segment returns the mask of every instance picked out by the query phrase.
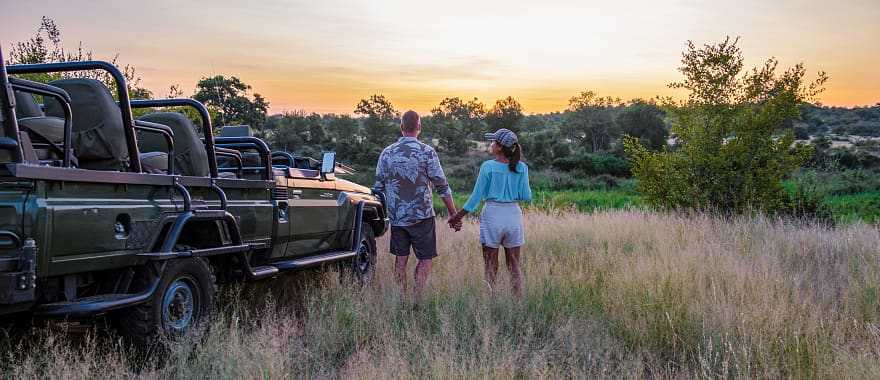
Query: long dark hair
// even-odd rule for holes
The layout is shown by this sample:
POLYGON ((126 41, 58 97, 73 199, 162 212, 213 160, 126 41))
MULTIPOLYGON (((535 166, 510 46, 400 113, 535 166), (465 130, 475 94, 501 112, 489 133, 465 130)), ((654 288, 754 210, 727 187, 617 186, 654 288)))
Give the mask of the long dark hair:
POLYGON ((508 160, 508 167, 510 171, 514 173, 518 173, 517 168, 518 164, 521 160, 522 156, 522 149, 519 143, 514 143, 511 147, 507 147, 503 145, 499 144, 501 150, 504 155, 508 160))

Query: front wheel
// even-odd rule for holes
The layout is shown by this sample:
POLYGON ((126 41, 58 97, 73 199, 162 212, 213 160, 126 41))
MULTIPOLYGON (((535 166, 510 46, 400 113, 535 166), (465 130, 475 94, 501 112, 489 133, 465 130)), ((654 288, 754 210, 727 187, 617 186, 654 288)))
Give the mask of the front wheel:
POLYGON ((377 249, 374 232, 372 228, 369 224, 365 223, 362 226, 361 240, 356 253, 354 257, 343 264, 343 275, 349 277, 362 287, 369 286, 372 282, 375 275, 377 263, 377 249))
POLYGON ((209 318, 214 308, 216 289, 214 277, 207 262, 199 258, 174 259, 168 262, 156 293, 150 301, 123 311, 121 326, 122 332, 134 343, 143 346, 153 344, 161 337, 173 339, 184 335, 209 318))

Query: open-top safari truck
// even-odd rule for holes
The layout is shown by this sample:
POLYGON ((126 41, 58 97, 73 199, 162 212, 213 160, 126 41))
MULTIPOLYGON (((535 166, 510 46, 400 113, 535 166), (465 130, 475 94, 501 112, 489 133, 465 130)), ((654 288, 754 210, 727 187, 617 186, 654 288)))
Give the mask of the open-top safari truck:
POLYGON ((147 342, 162 334, 183 334, 212 313, 217 283, 265 279, 282 272, 338 261, 362 284, 372 280, 376 257, 375 239, 388 229, 383 194, 335 177, 335 154, 327 152, 320 162, 271 151, 264 141, 250 136, 214 137, 210 117, 204 105, 191 99, 130 101, 124 76, 110 63, 95 61, 5 66, 0 52, 0 231, 0 316, 18 314, 66 318, 88 317, 104 314, 119 322, 120 330, 137 342, 147 342), (116 100, 102 82, 84 78, 61 79, 45 84, 9 77, 14 74, 72 72, 103 69, 115 79, 116 100), (162 109, 168 107, 193 107, 201 117, 200 137, 188 118, 177 112, 153 112, 135 120, 132 108, 162 109))

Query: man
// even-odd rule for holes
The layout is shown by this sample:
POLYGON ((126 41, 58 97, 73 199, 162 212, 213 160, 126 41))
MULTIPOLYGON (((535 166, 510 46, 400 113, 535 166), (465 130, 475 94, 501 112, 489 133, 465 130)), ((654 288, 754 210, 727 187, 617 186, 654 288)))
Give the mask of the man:
MULTIPOLYGON (((414 275, 414 302, 419 303, 433 260, 437 255, 435 224, 435 215, 432 199, 432 188, 440 195, 450 216, 456 214, 452 193, 435 150, 430 146, 419 141, 418 137, 421 131, 420 116, 414 111, 410 110, 402 115, 400 127, 402 137, 382 151, 376 167, 376 182, 375 187, 386 194, 391 224, 390 245, 390 253, 396 257, 395 266, 396 279, 402 290, 406 288, 406 270, 411 247, 418 261, 414 275)), ((459 231, 461 224, 458 222, 449 226, 459 231)))

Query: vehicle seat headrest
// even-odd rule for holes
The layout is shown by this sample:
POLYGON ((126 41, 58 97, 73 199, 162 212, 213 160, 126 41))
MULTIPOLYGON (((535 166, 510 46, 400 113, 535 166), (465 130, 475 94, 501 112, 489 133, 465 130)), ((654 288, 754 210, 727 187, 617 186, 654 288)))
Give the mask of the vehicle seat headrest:
POLYGON ((33 96, 29 93, 20 91, 14 91, 16 106, 16 118, 40 117, 45 115, 33 96))
MULTIPOLYGON (((204 145, 189 118, 179 112, 158 112, 148 114, 138 118, 141 120, 165 125, 171 128, 174 134, 173 138, 174 148, 174 165, 175 173, 188 176, 210 176, 207 160, 207 153, 204 145)), ((138 133, 139 146, 144 152, 155 151, 165 151, 166 145, 164 138, 156 133, 138 133)))
MULTIPOLYGON (((64 89, 70 96, 71 101, 73 136, 73 145, 81 167, 86 169, 103 170, 113 170, 126 171, 128 166, 128 151, 125 136, 123 121, 120 109, 107 88, 103 83, 97 80, 84 78, 74 78, 54 81, 48 84, 64 89)), ((51 98, 45 98, 46 114, 50 116, 63 117, 63 112, 59 103, 51 98)))

